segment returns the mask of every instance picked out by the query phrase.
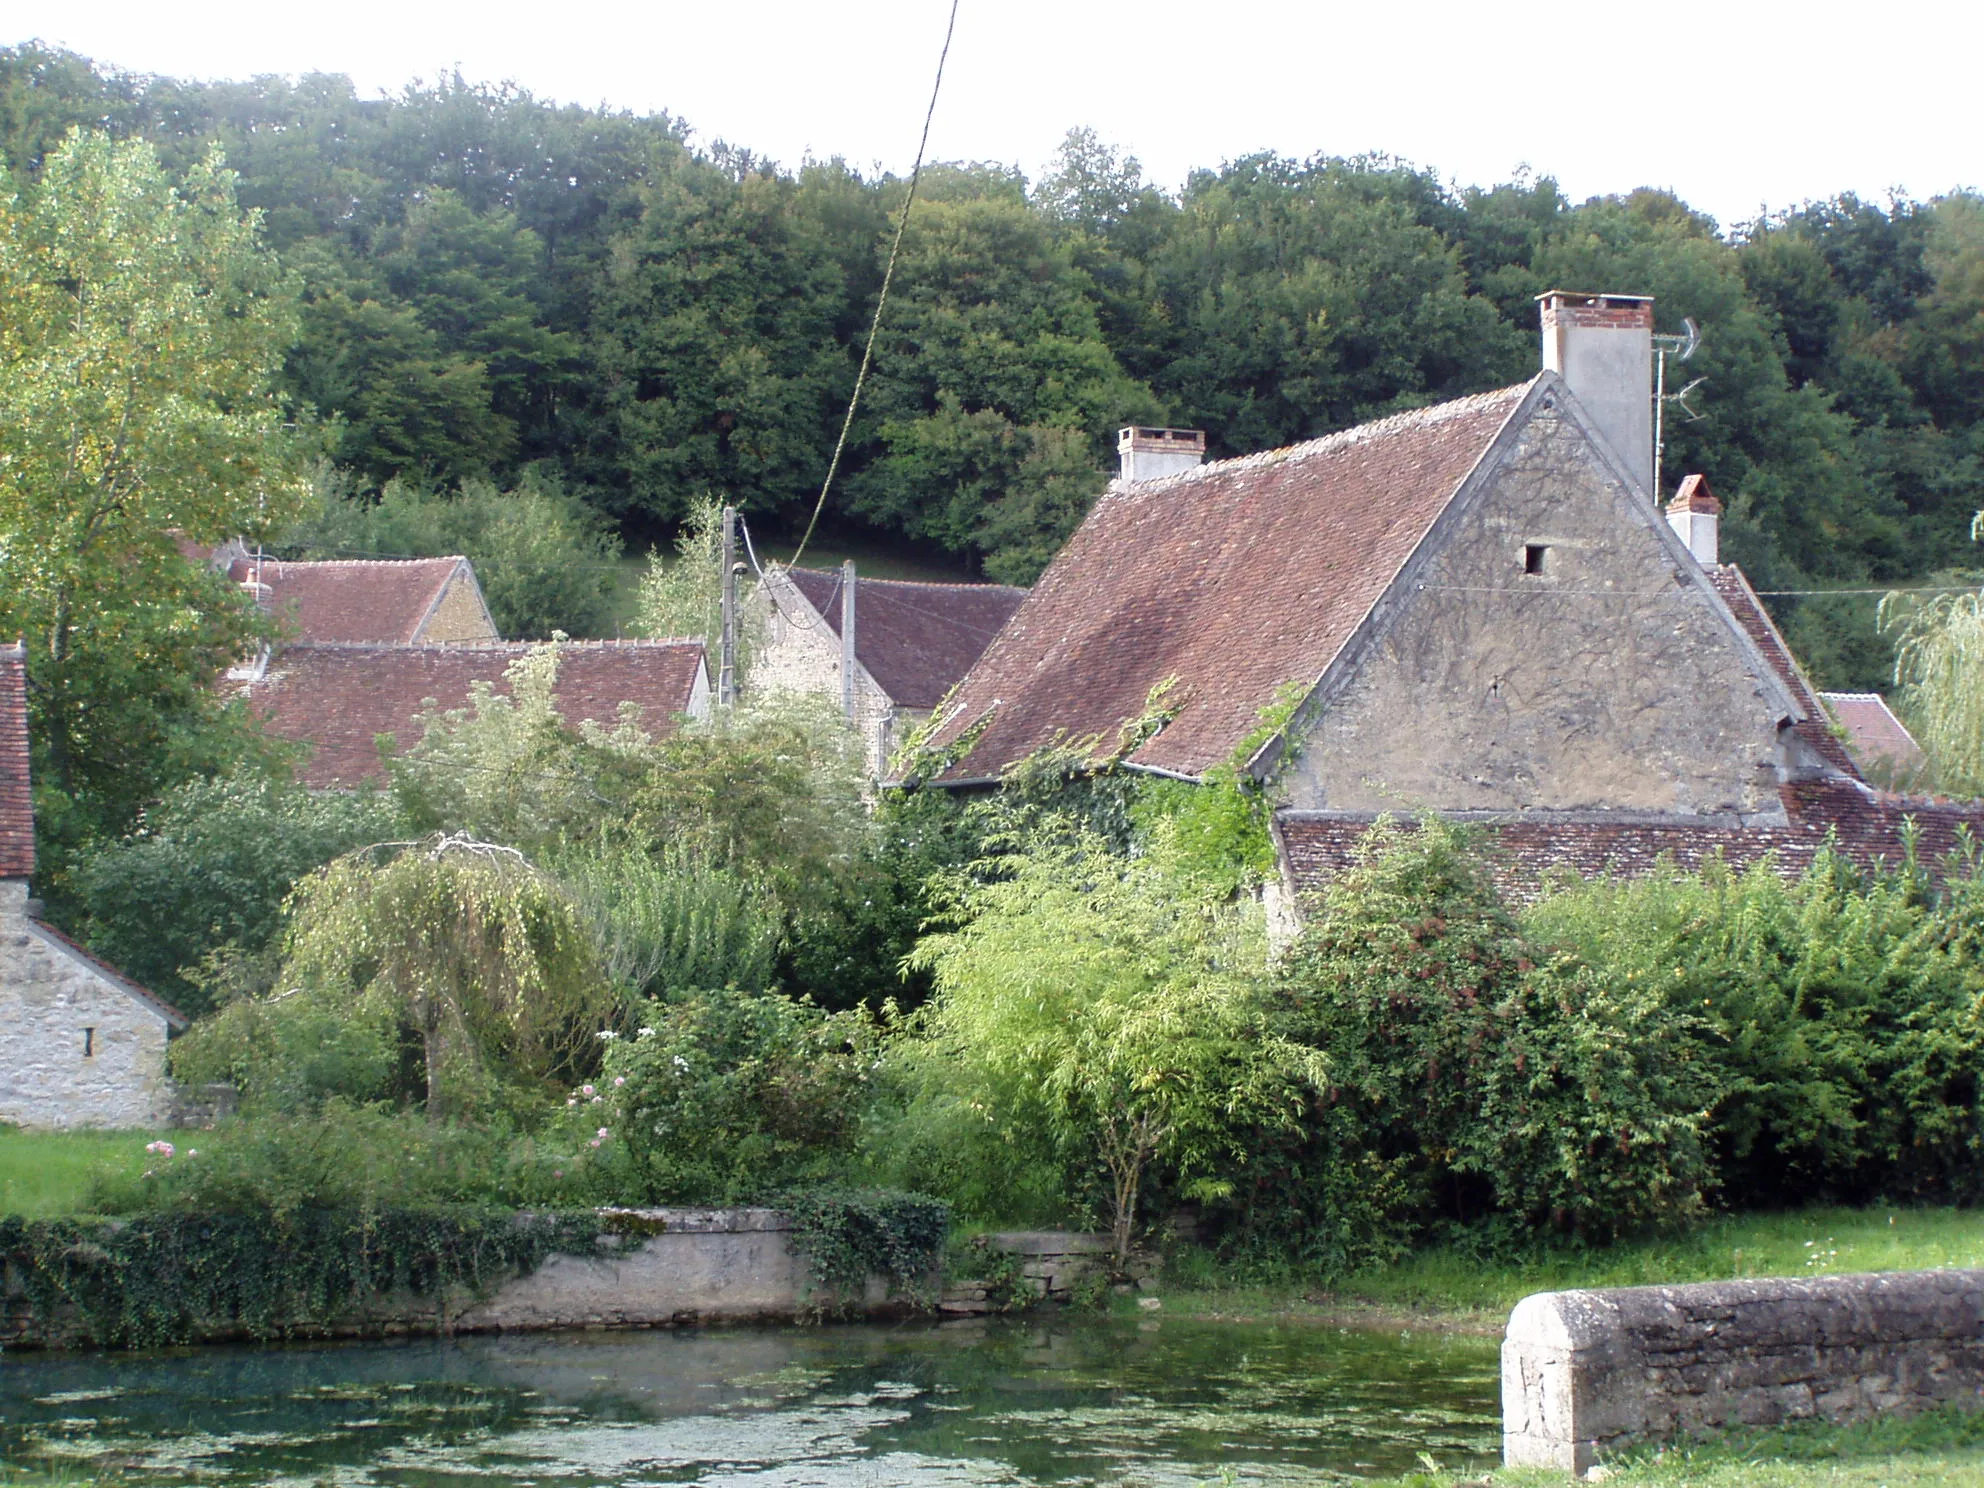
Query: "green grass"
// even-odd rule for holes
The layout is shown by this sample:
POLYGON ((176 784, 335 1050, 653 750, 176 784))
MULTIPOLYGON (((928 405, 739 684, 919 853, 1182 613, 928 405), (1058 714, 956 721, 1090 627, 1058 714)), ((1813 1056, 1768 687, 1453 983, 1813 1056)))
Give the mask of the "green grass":
POLYGON ((1940 1208, 1812 1209, 1791 1212, 1720 1217, 1703 1222, 1682 1234, 1593 1250, 1551 1249, 1517 1260, 1480 1258, 1450 1247, 1428 1247, 1396 1265, 1359 1272, 1324 1288, 1295 1279, 1264 1282, 1221 1266, 1201 1251, 1175 1257, 1166 1279, 1167 1308, 1208 1315, 1329 1313, 1347 1308, 1427 1314, 1455 1323, 1494 1328, 1519 1299, 1537 1291, 1676 1283, 1733 1278, 1984 1266, 1984 1212, 1940 1208))
MULTIPOLYGON (((53 1217, 83 1212, 92 1182, 100 1174, 138 1175, 152 1159, 143 1149, 155 1134, 141 1131, 79 1132, 26 1132, 0 1126, 0 1214, 34 1217, 53 1217)), ((169 1139, 182 1144, 191 1133, 174 1133, 169 1139)))

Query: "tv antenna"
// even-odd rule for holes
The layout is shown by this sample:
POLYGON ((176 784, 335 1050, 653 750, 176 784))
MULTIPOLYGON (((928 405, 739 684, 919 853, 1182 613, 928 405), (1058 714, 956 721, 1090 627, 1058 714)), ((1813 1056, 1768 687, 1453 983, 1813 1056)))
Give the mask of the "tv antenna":
POLYGON ((1655 334, 1652 339, 1656 352, 1656 382, 1654 416, 1655 425, 1654 498, 1658 504, 1663 487, 1662 480, 1665 406, 1671 400, 1687 413, 1689 422, 1697 421, 1704 416, 1685 401, 1687 397, 1706 381, 1705 377, 1691 380, 1673 394, 1665 391, 1665 363, 1670 356, 1683 363, 1691 359, 1701 344, 1701 330, 1692 317, 1685 317, 1683 334, 1655 334))

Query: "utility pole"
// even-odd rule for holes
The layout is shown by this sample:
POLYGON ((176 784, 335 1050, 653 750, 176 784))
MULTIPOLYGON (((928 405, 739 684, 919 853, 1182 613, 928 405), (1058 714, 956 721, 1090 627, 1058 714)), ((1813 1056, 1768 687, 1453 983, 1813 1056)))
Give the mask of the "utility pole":
POLYGON ((735 566, 737 513, 734 507, 725 506, 722 511, 721 567, 722 571, 720 663, 718 682, 718 702, 727 708, 737 702, 736 663, 737 603, 735 566))
POLYGON ((844 714, 851 723, 855 718, 856 611, 856 564, 850 559, 843 562, 840 640, 840 663, 841 701, 844 714))

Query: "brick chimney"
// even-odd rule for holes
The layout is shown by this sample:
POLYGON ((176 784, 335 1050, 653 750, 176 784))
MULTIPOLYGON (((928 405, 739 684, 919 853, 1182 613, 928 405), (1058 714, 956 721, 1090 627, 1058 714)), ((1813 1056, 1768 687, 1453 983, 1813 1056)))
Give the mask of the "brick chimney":
POLYGON ((1541 310, 1543 367, 1561 374, 1580 404, 1650 500, 1654 494, 1652 406, 1653 390, 1653 299, 1649 296, 1581 293, 1553 290, 1537 297, 1541 310))
POLYGON ((1206 443, 1204 431, 1166 428, 1130 427, 1119 430, 1120 480, 1127 482, 1149 480, 1171 475, 1196 467, 1203 462, 1206 443))
POLYGON ((1666 507, 1667 520, 1701 565, 1708 567, 1718 564, 1719 521, 1722 505, 1711 491, 1705 477, 1699 474, 1690 474, 1682 480, 1674 497, 1666 507))

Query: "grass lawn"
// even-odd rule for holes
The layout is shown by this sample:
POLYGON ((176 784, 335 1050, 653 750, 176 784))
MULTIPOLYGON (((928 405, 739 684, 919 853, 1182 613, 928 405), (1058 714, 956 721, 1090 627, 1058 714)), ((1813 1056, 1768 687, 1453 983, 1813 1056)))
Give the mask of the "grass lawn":
MULTIPOLYGON (((1806 1422, 1764 1432, 1733 1434, 1713 1442, 1632 1453, 1606 1465, 1603 1481, 1615 1488, 1933 1488, 1984 1483, 1984 1412, 1941 1411, 1910 1419, 1883 1419, 1841 1427, 1806 1422)), ((1501 1469, 1484 1478, 1429 1472, 1398 1480, 1398 1488, 1452 1488, 1456 1484, 1492 1484, 1496 1488, 1558 1488, 1572 1481, 1563 1473, 1501 1469)))
POLYGON ((1325 1288, 1289 1283, 1257 1285, 1226 1271, 1199 1251, 1175 1259, 1165 1279, 1166 1310, 1210 1317, 1339 1315, 1346 1311, 1416 1315, 1434 1322, 1499 1331, 1509 1309, 1524 1296, 1537 1291, 1674 1283, 1729 1278, 1984 1266, 1984 1212, 1940 1208, 1812 1209, 1791 1212, 1717 1217, 1678 1235, 1592 1250, 1552 1249, 1518 1261, 1480 1259, 1446 1247, 1430 1247, 1393 1266, 1362 1271, 1325 1288))
MULTIPOLYGON (((142 1149, 155 1135, 144 1131, 76 1132, 27 1132, 0 1126, 0 1214, 45 1218, 81 1212, 93 1178, 104 1172, 122 1172, 136 1175, 153 1159, 142 1149)), ((182 1142, 193 1133, 173 1133, 169 1139, 182 1142)))

